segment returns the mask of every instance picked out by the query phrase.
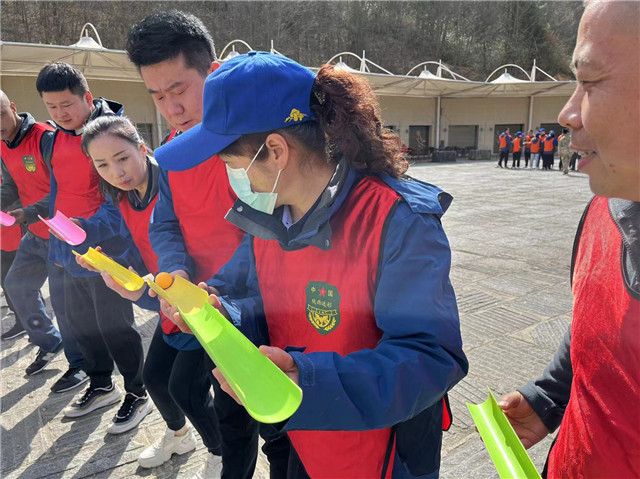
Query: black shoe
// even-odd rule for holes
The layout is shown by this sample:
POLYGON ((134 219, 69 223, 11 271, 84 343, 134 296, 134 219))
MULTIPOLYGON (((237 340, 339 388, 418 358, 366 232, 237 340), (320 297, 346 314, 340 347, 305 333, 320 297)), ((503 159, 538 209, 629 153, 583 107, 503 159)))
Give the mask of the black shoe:
POLYGON ((153 405, 149 398, 148 393, 141 397, 131 393, 126 393, 125 398, 119 410, 113 419, 113 423, 107 430, 107 434, 119 434, 130 430, 137 426, 151 410, 153 405))
POLYGON ((89 378, 85 372, 85 371, 80 368, 76 368, 70 367, 54 384, 51 388, 51 391, 55 393, 59 393, 67 391, 75 388, 83 384, 89 380, 89 378))
POLYGON ((14 326, 7 331, 0 335, 0 339, 5 340, 12 339, 20 336, 27 333, 26 331, 20 322, 16 319, 14 326))
POLYGON ((63 347, 61 342, 54 350, 50 352, 46 352, 41 349, 39 349, 35 359, 26 369, 26 375, 33 375, 43 370, 56 356, 62 352, 63 347))

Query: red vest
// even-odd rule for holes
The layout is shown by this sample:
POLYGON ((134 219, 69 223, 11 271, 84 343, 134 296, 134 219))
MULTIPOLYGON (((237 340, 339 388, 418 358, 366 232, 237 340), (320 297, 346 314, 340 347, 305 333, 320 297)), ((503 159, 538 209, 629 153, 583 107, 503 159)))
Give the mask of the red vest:
MULTIPOLYGON (((175 215, 178 219, 187 251, 196 264, 196 272, 192 282, 196 283, 208 280, 229 260, 241 241, 243 233, 240 229, 223 219, 237 199, 229 183, 224 162, 216 155, 195 167, 181 172, 171 171, 167 173, 172 196, 175 215)), ((169 142, 175 135, 175 129, 168 140, 169 142)))
MULTIPOLYGON (((40 141, 44 132, 54 130, 51 126, 45 123, 35 123, 17 147, 13 149, 9 148, 4 141, 0 143, 0 150, 3 162, 11 175, 17 188, 21 203, 25 207, 38 202, 50 192, 50 174, 49 169, 43 160, 40 149, 40 141)), ((40 238, 49 239, 49 231, 47 225, 39 221, 28 226, 29 231, 40 238)))
POLYGON ((81 136, 75 136, 58 131, 56 135, 51 163, 57 186, 57 192, 53 211, 59 210, 69 218, 74 217, 88 218, 94 214, 105 200, 98 188, 100 178, 90 159, 81 150, 81 136))
POLYGON ((521 148, 521 141, 522 141, 521 137, 518 137, 513 140, 513 153, 517 153, 520 152, 521 148))
POLYGON ((621 262, 622 252, 622 236, 610 215, 607 198, 596 197, 590 207, 585 220, 576 257, 573 285, 574 309, 571 330, 571 360, 573 368, 573 379, 570 400, 566 409, 557 440, 549 456, 549 479, 584 479, 598 478, 637 479, 640 475, 640 302, 629 295, 624 285, 621 262))
POLYGON ((499 148, 507 148, 507 135, 505 134, 503 134, 499 136, 499 148))
POLYGON ((553 152, 554 148, 554 138, 552 137, 546 137, 544 141, 544 151, 545 153, 549 153, 553 152))
POLYGON ((22 230, 20 224, 15 224, 6 228, 5 226, 0 227, 0 242, 2 251, 10 252, 15 251, 18 249, 20 241, 22 237, 22 230))
MULTIPOLYGON (((8 227, 0 226, 0 246, 2 251, 11 252, 17 250, 22 236, 22 230, 20 224, 15 224, 8 227)), ((0 178, 0 184, 1 182, 1 176, 0 178)), ((4 145, 4 142, 1 143, 4 145)), ((3 158, 4 161, 4 155, 3 158)))
MULTIPOLYGON (((362 180, 353 190, 338 213, 331 219, 332 247, 327 252, 311 246, 295 251, 284 251, 278 242, 254 238, 254 251, 258 278, 268 325, 271 345, 281 348, 288 346, 306 346, 305 352, 332 351, 342 355, 368 348, 374 349, 382 335, 375 322, 374 307, 377 268, 384 223, 399 196, 379 179, 370 177, 362 180), (358 253, 353 252, 356 244, 358 253)), ((309 475, 314 478, 380 478, 390 438, 390 428, 365 431, 290 431, 288 434, 309 475)), ((386 477, 390 477, 393 461, 392 453, 386 477)))
MULTIPOLYGON (((146 266, 149 272, 155 275, 159 271, 157 266, 158 258, 157 254, 152 250, 148 233, 151 214, 157 201, 157 195, 144 210, 138 211, 132 208, 126 194, 121 200, 119 204, 119 209, 124 220, 132 236, 134 242, 139 251, 146 266)), ((179 331, 179 328, 161 312, 159 312, 161 319, 161 326, 164 333, 168 335, 179 331)))

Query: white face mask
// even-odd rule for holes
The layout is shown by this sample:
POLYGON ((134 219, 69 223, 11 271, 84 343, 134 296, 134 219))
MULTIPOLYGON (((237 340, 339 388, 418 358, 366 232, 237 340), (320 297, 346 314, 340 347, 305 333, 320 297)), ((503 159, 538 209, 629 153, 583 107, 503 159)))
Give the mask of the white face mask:
POLYGON ((227 165, 226 168, 230 184, 239 199, 256 210, 269 214, 273 213, 278 195, 275 191, 280 175, 282 170, 279 170, 276 180, 271 193, 253 192, 247 172, 254 162, 264 146, 264 142, 245 171, 243 168, 232 168, 227 165))

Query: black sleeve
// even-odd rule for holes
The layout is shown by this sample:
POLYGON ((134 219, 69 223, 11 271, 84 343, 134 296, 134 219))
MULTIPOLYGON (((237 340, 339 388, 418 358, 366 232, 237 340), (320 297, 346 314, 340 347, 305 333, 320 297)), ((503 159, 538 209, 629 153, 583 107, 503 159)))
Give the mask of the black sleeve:
POLYGON ((566 334, 556 354, 541 376, 534 381, 529 382, 518 390, 526 399, 548 429, 552 432, 560 426, 570 396, 573 374, 570 356, 570 329, 566 334))

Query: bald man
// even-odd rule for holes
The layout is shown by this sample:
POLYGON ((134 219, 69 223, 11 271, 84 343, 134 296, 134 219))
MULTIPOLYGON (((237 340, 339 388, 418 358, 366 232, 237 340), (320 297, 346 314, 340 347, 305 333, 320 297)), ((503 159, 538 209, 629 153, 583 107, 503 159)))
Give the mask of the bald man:
POLYGON ((640 2, 591 1, 586 3, 573 56, 573 68, 579 85, 559 116, 559 123, 572 130, 571 149, 582 156, 577 167, 589 176, 590 187, 595 194, 580 222, 574 245, 572 264, 573 323, 552 362, 538 379, 501 398, 499 403, 527 449, 560 426, 558 435, 550 451, 545 470, 548 478, 640 478, 640 233, 640 67, 640 2))
POLYGON ((25 225, 27 231, 20 242, 17 253, 5 280, 5 293, 13 303, 18 321, 12 329, 14 333, 24 327, 30 339, 39 349, 33 361, 26 369, 27 376, 39 373, 64 349, 70 367, 52 386, 53 392, 63 392, 79 386, 89 379, 83 370, 83 358, 66 320, 62 276, 62 269, 48 261, 49 241, 48 227, 39 220, 38 215, 46 218, 49 212, 50 172, 43 159, 42 153, 52 141, 52 127, 45 123, 37 123, 29 113, 18 113, 15 105, 0 89, 0 129, 1 139, 0 146, 2 177, 3 182, 0 186, 0 201, 3 210, 19 200, 22 207, 6 211, 19 223, 25 225), (39 290, 49 276, 50 297, 60 330, 56 328, 46 310, 39 290))

